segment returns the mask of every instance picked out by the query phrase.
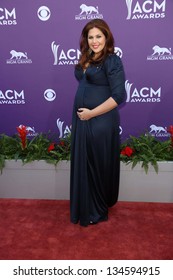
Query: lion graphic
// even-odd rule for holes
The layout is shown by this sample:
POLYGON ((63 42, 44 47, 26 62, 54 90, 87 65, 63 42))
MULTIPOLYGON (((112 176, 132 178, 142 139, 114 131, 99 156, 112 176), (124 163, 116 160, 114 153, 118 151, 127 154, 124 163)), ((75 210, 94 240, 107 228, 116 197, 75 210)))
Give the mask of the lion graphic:
POLYGON ((27 126, 26 129, 28 133, 30 132, 35 133, 35 128, 33 127, 27 126))
POLYGON ((93 12, 98 14, 99 13, 98 10, 98 5, 97 7, 89 6, 88 6, 84 4, 83 3, 80 7, 81 11, 80 15, 84 13, 86 13, 86 15, 91 14, 93 12))
MULTIPOLYGON (((27 133, 31 133, 29 132, 35 133, 35 128, 34 127, 26 126, 26 129, 27 133)), ((23 127, 22 123, 20 126, 19 124, 19 128, 22 128, 23 127)))
POLYGON ((149 133, 155 132, 156 133, 164 132, 165 134, 167 132, 166 129, 160 126, 157 126, 153 124, 150 126, 150 130, 151 129, 149 133))
POLYGON ((158 53, 158 55, 162 55, 166 53, 167 54, 171 55, 171 49, 166 48, 164 47, 160 47, 156 45, 152 48, 153 50, 154 51, 152 55, 154 55, 158 53))
POLYGON ((21 59, 22 57, 26 59, 28 59, 27 54, 28 53, 18 52, 14 50, 12 50, 10 51, 11 57, 10 59, 14 59, 13 58, 17 59, 21 59))

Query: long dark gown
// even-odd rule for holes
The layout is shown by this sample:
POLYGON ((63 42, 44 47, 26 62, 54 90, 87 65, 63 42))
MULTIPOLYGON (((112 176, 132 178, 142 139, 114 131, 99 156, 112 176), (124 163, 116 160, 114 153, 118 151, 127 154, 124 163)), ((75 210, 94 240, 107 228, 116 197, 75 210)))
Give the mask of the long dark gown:
POLYGON ((119 148, 120 143, 119 138, 119 113, 117 108, 86 121, 80 120, 77 114, 78 108, 85 108, 92 109, 99 105, 111 97, 119 104, 123 102, 125 97, 125 76, 121 60, 115 53, 107 57, 103 64, 97 65, 90 65, 84 73, 81 67, 75 69, 75 75, 79 83, 74 102, 72 121, 71 161, 70 196, 70 208, 71 222, 76 223, 80 222, 80 225, 87 226, 90 222, 97 223, 108 219, 108 208, 114 205, 118 201, 119 183, 119 173, 120 169, 119 148))

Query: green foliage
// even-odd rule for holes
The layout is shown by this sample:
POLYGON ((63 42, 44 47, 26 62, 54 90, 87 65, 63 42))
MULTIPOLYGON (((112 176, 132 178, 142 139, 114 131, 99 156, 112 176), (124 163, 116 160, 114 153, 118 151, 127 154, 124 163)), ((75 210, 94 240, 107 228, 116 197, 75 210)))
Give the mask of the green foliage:
MULTIPOLYGON (((30 162, 36 160, 44 160, 49 163, 56 165, 59 161, 64 160, 70 160, 70 155, 71 135, 70 133, 65 137, 57 141, 49 134, 44 134, 40 133, 40 134, 36 136, 31 139, 26 139, 26 147, 24 148, 22 147, 21 138, 17 135, 11 137, 4 134, 0 135, 0 168, 1 173, 5 165, 5 160, 9 160, 11 159, 16 160, 20 159, 25 163, 30 162)), ((127 164, 132 163, 132 168, 134 168, 137 163, 141 163, 142 168, 144 169, 147 174, 150 164, 154 167, 155 171, 158 172, 158 161, 173 161, 173 148, 171 140, 160 141, 155 138, 148 133, 146 133, 138 137, 130 136, 125 142, 121 144, 121 152, 120 159, 127 164)))
POLYGON ((142 135, 138 137, 130 136, 121 146, 121 153, 120 157, 123 162, 128 163, 126 164, 132 163, 132 168, 134 168, 135 167, 137 163, 141 163, 141 165, 144 169, 147 174, 149 167, 150 163, 154 168, 157 173, 158 173, 158 161, 173 161, 173 148, 171 144, 171 140, 164 141, 160 141, 155 138, 148 133, 142 135), (122 151, 126 148, 124 147, 128 147, 132 149, 132 153, 129 157, 127 154, 123 154, 122 151))
POLYGON ((53 142, 52 137, 48 135, 40 133, 40 134, 32 138, 31 140, 27 139, 27 144, 25 149, 23 149, 21 143, 21 139, 16 135, 12 137, 8 136, 4 134, 0 135, 0 168, 1 172, 5 165, 5 160, 15 159, 16 160, 21 160, 25 163, 31 162, 35 160, 44 160, 49 163, 56 164, 61 160, 70 160, 70 142, 71 136, 70 134, 63 138, 58 141, 58 143, 53 142), (51 145, 52 149, 49 149, 51 145))

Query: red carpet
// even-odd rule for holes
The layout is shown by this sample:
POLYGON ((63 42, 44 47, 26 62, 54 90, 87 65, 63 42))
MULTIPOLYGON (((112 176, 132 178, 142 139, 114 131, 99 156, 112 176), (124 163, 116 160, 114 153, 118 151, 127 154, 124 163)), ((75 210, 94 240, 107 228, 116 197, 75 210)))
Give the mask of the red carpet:
POLYGON ((30 200, 0 199, 0 260, 16 260, 20 259, 25 260, 29 259, 34 260, 57 259, 62 260, 88 259, 101 260, 101 259, 116 260, 142 260, 140 259, 149 260, 153 259, 166 260, 173 260, 173 204, 169 203, 154 203, 118 202, 117 205, 110 209, 109 220, 99 224, 86 227, 82 227, 78 225, 74 225, 69 222, 69 201, 39 200, 30 200))

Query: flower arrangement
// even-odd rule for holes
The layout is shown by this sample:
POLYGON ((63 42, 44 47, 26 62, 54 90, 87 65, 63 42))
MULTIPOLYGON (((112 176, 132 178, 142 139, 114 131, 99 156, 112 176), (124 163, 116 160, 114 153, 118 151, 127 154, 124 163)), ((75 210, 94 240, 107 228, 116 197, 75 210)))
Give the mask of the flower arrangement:
MULTIPOLYGON (((50 133, 46 134, 41 133, 31 139, 27 139, 27 131, 26 126, 22 125, 16 129, 18 133, 11 137, 4 134, 0 134, 0 168, 1 173, 5 165, 5 160, 15 159, 16 160, 20 159, 25 163, 30 162, 36 160, 44 160, 49 163, 56 165, 59 161, 64 160, 70 160, 70 155, 71 133, 68 134, 64 137, 56 141, 53 136, 50 135, 50 133)), ((149 167, 150 163, 154 168, 157 173, 158 171, 158 161, 173 161, 173 126, 171 125, 167 130, 170 135, 170 139, 165 141, 160 141, 155 138, 148 133, 143 134, 138 137, 130 136, 126 141, 121 144, 120 160, 127 164, 132 163, 132 168, 134 168, 137 163, 141 163, 141 165, 144 169, 147 174, 149 167)))
POLYGON ((160 141, 155 138, 156 137, 151 136, 148 132, 139 136, 139 137, 130 136, 121 146, 121 150, 120 159, 127 164, 132 163, 132 168, 134 168, 135 167, 137 163, 141 163, 141 168, 142 166, 147 174, 149 167, 150 163, 154 168, 157 174, 158 172, 158 161, 173 161, 173 126, 170 126, 167 130, 167 131, 171 136, 169 140, 164 141, 160 141))
POLYGON ((49 163, 55 164, 56 165, 59 161, 64 160, 70 160, 70 149, 71 135, 69 134, 65 137, 56 141, 55 141, 50 133, 46 134, 41 133, 31 139, 31 140, 27 138, 27 133, 26 126, 22 125, 17 128, 18 133, 11 137, 4 134, 0 134, 0 168, 1 172, 5 165, 5 160, 16 159, 14 160, 19 160, 19 159, 23 161, 23 163, 27 163, 36 160, 44 160, 49 163))

